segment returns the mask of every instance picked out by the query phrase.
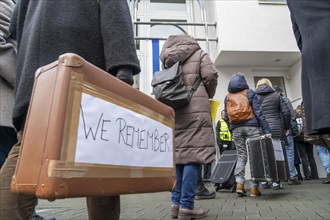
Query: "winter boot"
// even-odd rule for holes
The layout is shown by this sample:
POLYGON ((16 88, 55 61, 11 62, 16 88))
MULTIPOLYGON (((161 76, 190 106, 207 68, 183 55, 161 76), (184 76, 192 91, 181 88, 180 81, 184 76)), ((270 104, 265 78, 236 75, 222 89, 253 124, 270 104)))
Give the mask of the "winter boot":
POLYGON ((250 189, 250 196, 253 197, 258 197, 262 194, 261 193, 258 187, 254 187, 250 189))
POLYGON ((246 196, 247 195, 245 189, 244 188, 244 184, 238 183, 236 185, 236 191, 239 197, 246 196))
POLYGON ((207 199, 211 199, 215 197, 216 195, 217 194, 213 191, 211 192, 207 189, 202 181, 199 181, 199 183, 197 187, 195 199, 198 200, 207 199))

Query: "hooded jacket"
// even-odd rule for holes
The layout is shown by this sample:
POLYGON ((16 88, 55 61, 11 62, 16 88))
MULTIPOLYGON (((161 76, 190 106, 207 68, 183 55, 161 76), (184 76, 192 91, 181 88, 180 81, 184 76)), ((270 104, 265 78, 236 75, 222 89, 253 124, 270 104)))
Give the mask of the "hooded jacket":
POLYGON ((74 53, 82 57, 96 66, 116 76, 116 74, 119 68, 129 67, 135 75, 140 72, 140 67, 136 52, 133 35, 132 21, 130 15, 127 1, 109 0, 105 1, 89 0, 78 1, 56 0, 18 0, 12 18, 10 26, 11 33, 16 37, 18 44, 17 71, 15 87, 15 101, 13 113, 13 123, 17 130, 21 130, 23 127, 28 108, 33 86, 35 73, 38 68, 57 60, 59 56, 65 53, 74 53))
POLYGON ((195 91, 189 104, 180 109, 176 110, 175 125, 175 158, 177 164, 199 163, 204 164, 213 162, 215 154, 215 141, 214 137, 209 98, 213 97, 216 90, 218 74, 216 69, 207 53, 201 49, 197 41, 187 35, 175 35, 169 37, 164 44, 160 57, 162 63, 165 68, 169 68, 178 61, 182 62, 183 80, 189 90, 196 80, 201 77, 202 81, 196 91, 195 91))
MULTIPOLYGON (((270 133, 270 129, 266 120, 265 116, 264 116, 257 96, 255 92, 251 89, 249 89, 249 87, 244 76, 240 74, 234 74, 230 81, 228 85, 228 92, 231 93, 236 93, 246 89, 248 89, 247 93, 247 97, 249 102, 251 106, 255 117, 249 120, 242 123, 236 124, 230 124, 226 108, 226 103, 225 106, 225 120, 230 126, 230 130, 232 131, 236 128, 242 126, 246 126, 261 127, 262 131, 265 135, 270 133)), ((226 95, 224 102, 225 104, 226 102, 227 96, 226 95)))
POLYGON ((275 92, 275 90, 267 85, 263 84, 258 87, 255 92, 260 97, 261 107, 264 115, 267 121, 271 131, 272 138, 279 139, 283 141, 288 142, 284 131, 290 129, 291 114, 289 108, 284 100, 279 93, 275 92))

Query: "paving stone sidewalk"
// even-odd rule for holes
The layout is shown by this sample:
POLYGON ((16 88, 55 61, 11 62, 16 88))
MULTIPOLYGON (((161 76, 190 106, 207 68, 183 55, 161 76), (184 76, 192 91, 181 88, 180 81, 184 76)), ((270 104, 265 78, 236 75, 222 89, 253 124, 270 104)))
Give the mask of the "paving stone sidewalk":
MULTIPOLYGON (((208 215, 205 220, 236 220, 264 219, 285 220, 289 219, 304 220, 304 219, 313 220, 323 219, 330 220, 330 184, 322 184, 322 179, 318 180, 303 181, 302 185, 294 186, 290 186, 283 182, 284 189, 280 190, 264 189, 261 197, 253 198, 248 196, 238 198, 235 193, 225 190, 218 191, 216 199, 204 200, 196 200, 195 206, 208 210, 208 215)), ((121 196, 121 220, 132 219, 142 220, 165 219, 163 220, 171 219, 170 214, 170 204, 171 196, 170 192, 124 195, 121 196)), ((39 204, 37 207, 37 212, 44 217, 56 217, 57 220, 65 220, 72 219, 87 220, 87 214, 85 198, 73 198, 69 199, 62 199, 51 202, 44 200, 39 200, 39 204)), ((207 187, 212 190, 214 188, 212 184, 208 182, 207 187)))

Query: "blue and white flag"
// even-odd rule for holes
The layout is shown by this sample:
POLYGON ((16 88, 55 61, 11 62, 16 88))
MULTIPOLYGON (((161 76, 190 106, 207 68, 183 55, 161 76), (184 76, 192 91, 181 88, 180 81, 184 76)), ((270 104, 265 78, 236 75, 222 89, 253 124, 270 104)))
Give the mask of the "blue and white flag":
POLYGON ((155 39, 151 41, 151 50, 152 58, 151 62, 152 66, 152 74, 153 76, 155 72, 161 70, 161 65, 160 56, 161 50, 163 46, 164 42, 162 39, 162 41, 155 39))
POLYGON ((161 70, 160 69, 160 50, 161 50, 159 46, 159 40, 154 39, 153 41, 152 39, 152 70, 153 74, 157 71, 161 70))

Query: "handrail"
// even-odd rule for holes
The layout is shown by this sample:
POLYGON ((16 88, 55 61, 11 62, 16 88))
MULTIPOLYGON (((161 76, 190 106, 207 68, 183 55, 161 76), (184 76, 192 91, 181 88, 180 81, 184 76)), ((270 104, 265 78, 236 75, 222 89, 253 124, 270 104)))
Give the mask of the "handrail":
POLYGON ((291 100, 291 103, 295 102, 301 99, 302 99, 302 97, 298 97, 298 98, 291 100))
MULTIPOLYGON (((166 40, 169 38, 161 37, 136 37, 133 39, 138 40, 166 40)), ((206 41, 206 38, 193 38, 197 41, 206 41)), ((210 38, 207 40, 211 41, 215 41, 218 42, 218 38, 210 38)))
MULTIPOLYGON (((142 25, 180 25, 185 26, 183 25, 190 26, 205 26, 205 25, 204 23, 195 23, 179 22, 146 22, 140 21, 136 21, 132 23, 135 23, 133 24, 142 25)), ((215 23, 208 23, 206 24, 208 26, 212 26, 216 27, 217 25, 216 21, 215 23)))

